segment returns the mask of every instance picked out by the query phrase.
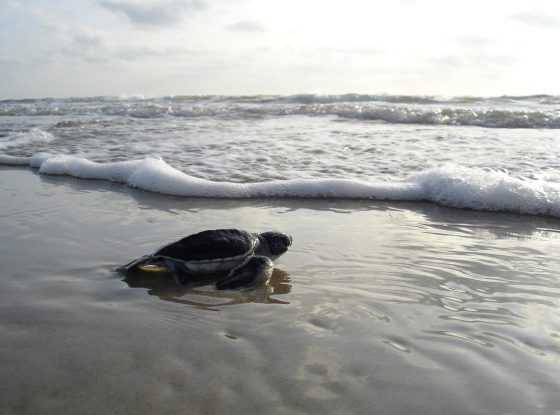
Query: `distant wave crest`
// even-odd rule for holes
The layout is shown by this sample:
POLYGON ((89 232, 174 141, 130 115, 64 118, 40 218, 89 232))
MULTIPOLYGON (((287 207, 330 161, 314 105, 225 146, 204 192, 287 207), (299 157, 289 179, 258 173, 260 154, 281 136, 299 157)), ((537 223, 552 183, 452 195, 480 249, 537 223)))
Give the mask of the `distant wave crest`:
POLYGON ((147 98, 142 95, 124 96, 101 96, 85 97, 22 99, 8 99, 0 100, 0 105, 13 104, 65 104, 69 103, 86 104, 121 102, 197 102, 201 103, 218 102, 245 103, 298 103, 303 104, 322 103, 357 102, 374 102, 420 104, 447 104, 452 103, 461 104, 484 103, 510 103, 519 102, 534 103, 546 105, 555 105, 560 104, 560 96, 543 94, 529 95, 505 95, 492 97, 466 96, 447 97, 431 95, 404 95, 347 93, 345 94, 305 94, 283 95, 242 95, 238 96, 220 95, 178 95, 155 98, 147 98))
POLYGON ((107 97, 0 101, 0 116, 64 116, 112 117, 120 116, 133 118, 190 117, 230 117, 244 119, 259 117, 275 117, 295 115, 310 116, 337 116, 349 119, 378 121, 387 123, 461 126, 475 126, 491 128, 527 128, 560 129, 560 112, 556 107, 560 102, 560 97, 549 95, 537 95, 520 97, 508 96, 490 98, 472 97, 445 98, 428 96, 346 94, 342 95, 323 95, 303 94, 287 96, 246 96, 240 97, 218 96, 182 96, 147 99, 107 97))
POLYGON ((305 106, 297 108, 286 108, 285 113, 295 113, 305 115, 335 115, 348 118, 381 121, 388 123, 436 125, 473 126, 492 128, 549 128, 553 129, 560 128, 560 114, 550 111, 517 111, 509 110, 454 108, 450 107, 444 108, 432 108, 397 106, 367 106, 338 104, 333 105, 305 106))

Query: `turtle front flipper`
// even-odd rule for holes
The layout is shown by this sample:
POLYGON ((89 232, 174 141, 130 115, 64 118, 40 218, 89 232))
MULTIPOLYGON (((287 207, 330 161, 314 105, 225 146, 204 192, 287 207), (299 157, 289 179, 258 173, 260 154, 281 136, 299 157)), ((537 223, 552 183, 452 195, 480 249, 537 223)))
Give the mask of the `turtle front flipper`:
POLYGON ((230 273, 223 279, 216 283, 216 288, 221 290, 226 289, 248 288, 267 283, 272 275, 273 263, 269 258, 262 256, 254 256, 248 258, 248 260, 230 271, 230 273))

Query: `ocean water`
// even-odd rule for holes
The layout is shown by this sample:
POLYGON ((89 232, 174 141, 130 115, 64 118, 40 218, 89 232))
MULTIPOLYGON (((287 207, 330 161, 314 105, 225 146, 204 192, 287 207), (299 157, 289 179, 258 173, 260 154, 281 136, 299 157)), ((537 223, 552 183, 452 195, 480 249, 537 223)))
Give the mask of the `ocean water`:
POLYGON ((477 98, 453 98, 357 95, 331 96, 299 96, 40 99, 0 102, 0 282, 0 413, 9 415, 74 413, 159 414, 195 413, 352 414, 560 415, 560 394, 560 179, 559 168, 560 98, 552 96, 477 98), (183 236, 206 229, 236 227, 254 231, 277 229, 293 235, 293 247, 276 261, 271 284, 252 290, 216 291, 212 285, 186 288, 161 275, 121 276, 115 268, 183 236))
POLYGON ((31 165, 41 173, 113 180, 150 191, 185 196, 249 198, 276 197, 420 200, 456 207, 558 216, 560 212, 560 145, 557 139, 560 126, 560 98, 555 96, 502 97, 490 98, 463 97, 451 98, 348 94, 333 96, 312 95, 233 97, 210 96, 206 97, 120 98, 107 97, 0 101, 0 163, 31 165))

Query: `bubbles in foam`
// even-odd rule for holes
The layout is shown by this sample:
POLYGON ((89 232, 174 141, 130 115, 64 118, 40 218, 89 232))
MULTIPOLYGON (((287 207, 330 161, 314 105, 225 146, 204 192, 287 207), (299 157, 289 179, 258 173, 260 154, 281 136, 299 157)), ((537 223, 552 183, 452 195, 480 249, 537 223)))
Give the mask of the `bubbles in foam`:
POLYGON ((540 215, 547 215, 560 217, 560 184, 541 180, 514 177, 503 171, 476 169, 451 165, 447 165, 440 168, 431 169, 420 173, 410 179, 421 186, 425 199, 446 206, 491 211, 501 211, 540 215))

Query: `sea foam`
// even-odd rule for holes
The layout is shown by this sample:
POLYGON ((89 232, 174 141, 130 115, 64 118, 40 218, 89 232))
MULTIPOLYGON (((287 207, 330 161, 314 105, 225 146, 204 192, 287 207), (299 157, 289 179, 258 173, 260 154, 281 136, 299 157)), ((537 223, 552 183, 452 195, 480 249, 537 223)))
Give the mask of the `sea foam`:
POLYGON ((404 181, 386 182, 372 182, 348 179, 296 179, 249 183, 217 182, 191 176, 171 166, 159 158, 100 163, 76 156, 39 153, 31 157, 0 156, 0 164, 15 165, 27 165, 37 169, 40 174, 65 175, 83 179, 96 179, 122 183, 135 188, 164 194, 187 197, 222 198, 265 198, 352 199, 406 201, 427 201, 450 207, 490 211, 499 211, 560 217, 560 183, 515 177, 503 171, 468 168, 449 164, 441 167, 425 170, 404 181))

